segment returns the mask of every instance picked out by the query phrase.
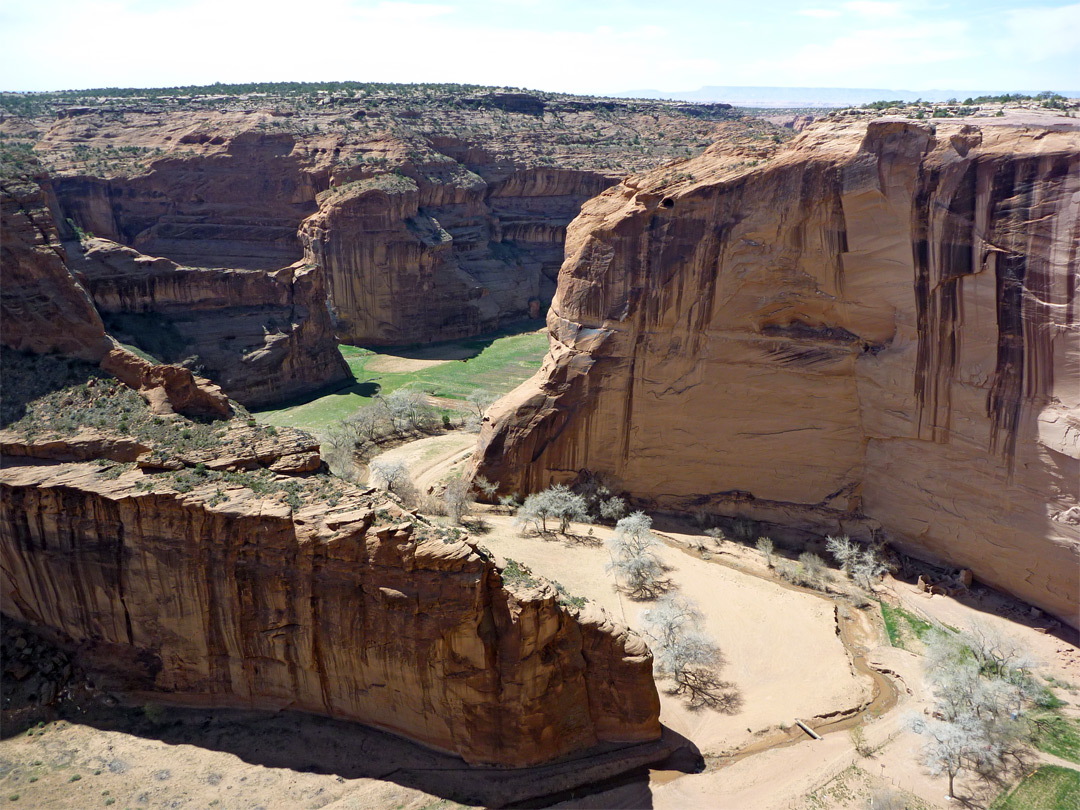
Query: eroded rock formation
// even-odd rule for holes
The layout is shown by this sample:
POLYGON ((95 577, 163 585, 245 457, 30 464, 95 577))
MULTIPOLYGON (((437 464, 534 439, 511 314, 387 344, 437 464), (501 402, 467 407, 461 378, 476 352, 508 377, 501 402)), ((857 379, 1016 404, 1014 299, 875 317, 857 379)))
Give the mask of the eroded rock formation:
POLYGON ((72 268, 82 280, 111 333, 137 345, 168 363, 187 361, 220 385, 232 398, 253 409, 350 379, 348 367, 338 350, 326 304, 327 293, 320 270, 303 262, 274 271, 182 267, 167 259, 150 257, 105 239, 94 238, 69 251, 72 268))
POLYGON ((68 258, 53 215, 52 188, 46 175, 35 162, 28 165, 23 173, 6 172, 0 191, 0 251, 4 278, 0 290, 0 341, 5 347, 39 354, 58 353, 98 364, 139 392, 160 413, 182 412, 219 417, 229 414, 229 403, 218 387, 180 367, 155 365, 146 361, 119 345, 105 330, 104 324, 86 291, 68 269, 68 258))
POLYGON ((76 654, 98 685, 135 701, 308 711, 388 729, 477 763, 524 766, 583 751, 601 742, 636 742, 659 738, 658 705, 648 649, 637 636, 610 623, 602 611, 563 606, 550 584, 506 587, 490 556, 375 493, 320 474, 318 447, 296 430, 271 431, 238 419, 208 424, 152 419, 133 410, 126 390, 99 376, 51 396, 67 398, 90 415, 114 410, 132 421, 123 437, 92 429, 58 435, 50 426, 67 424, 50 402, 34 405, 0 437, 5 458, 0 476, 0 564, 3 613, 29 624, 76 654))
POLYGON ((1080 486, 1080 351, 1076 288, 1080 231, 1080 134, 1072 123, 1032 128, 982 121, 979 126, 949 122, 934 127, 903 121, 814 125, 771 161, 753 169, 745 154, 718 146, 676 169, 631 179, 589 202, 568 232, 566 257, 549 318, 551 349, 539 374, 492 408, 482 434, 476 469, 508 490, 531 491, 587 470, 606 473, 638 501, 656 508, 705 511, 807 529, 883 535, 911 552, 971 568, 976 576, 1077 624, 1080 562, 1077 500, 1080 486))
POLYGON ((132 249, 101 238, 77 239, 71 220, 60 220, 51 180, 34 159, 21 166, 5 166, 2 195, 3 284, 0 299, 3 344, 10 348, 61 353, 104 364, 108 370, 136 389, 155 390, 159 408, 169 408, 168 399, 180 410, 221 416, 229 411, 222 391, 195 380, 189 366, 208 376, 246 406, 263 406, 349 379, 349 370, 337 348, 326 303, 327 294, 320 270, 300 263, 273 272, 182 267, 169 260, 145 256, 132 249), (114 335, 168 363, 186 363, 185 367, 151 364, 118 345, 114 335))
MULTIPOLYGON (((731 116, 728 106, 617 100, 600 101, 540 95, 402 88, 401 94, 337 92, 312 105, 307 97, 286 94, 140 99, 97 98, 92 106, 63 100, 29 115, 0 118, 5 137, 33 145, 53 175, 59 215, 87 233, 184 267, 276 272, 304 256, 323 270, 339 337, 349 342, 383 344, 437 341, 475 334, 530 315, 553 296, 566 227, 585 200, 615 183, 630 170, 640 170, 705 147, 717 133, 718 122, 731 116)), ((251 391, 245 384, 254 364, 245 363, 216 378, 231 396, 257 405, 283 386, 251 391)), ((208 309, 200 308, 190 320, 228 338, 231 332, 208 322, 208 309)), ((162 315, 175 320, 178 298, 163 301, 162 315)), ((144 297, 131 305, 156 312, 144 297)), ((301 350, 296 368, 313 356, 301 350)), ((280 294, 263 306, 278 307, 280 294)), ((302 305, 314 313, 314 300, 302 305)))

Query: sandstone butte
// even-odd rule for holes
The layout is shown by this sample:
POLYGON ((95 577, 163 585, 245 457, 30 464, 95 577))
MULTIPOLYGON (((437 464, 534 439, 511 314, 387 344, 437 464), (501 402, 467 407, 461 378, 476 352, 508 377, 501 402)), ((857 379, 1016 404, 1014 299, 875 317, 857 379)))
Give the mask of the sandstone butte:
MULTIPOLYGON (((154 364, 126 350, 109 335, 86 290, 65 264, 66 254, 50 211, 48 178, 39 174, 3 179, 3 345, 14 351, 3 363, 6 430, 0 432, 0 610, 72 651, 102 687, 133 701, 312 712, 380 727, 476 763, 523 767, 581 753, 602 743, 632 743, 659 739, 659 702, 652 676, 652 656, 641 638, 611 622, 599 608, 561 605, 555 588, 543 582, 508 583, 483 549, 402 509, 394 500, 323 475, 318 443, 302 432, 259 428, 213 384, 182 367, 154 364), (70 365, 84 369, 86 384, 59 389, 49 375, 70 365), (70 424, 100 405, 92 424, 70 424), (215 418, 191 422, 181 414, 215 418)), ((192 279, 194 296, 272 285, 273 279, 209 278, 151 260, 142 283, 150 287, 192 279)), ((86 258, 125 273, 138 258, 120 246, 93 242, 86 258)))
POLYGON ((796 529, 884 538, 912 555, 972 569, 983 582, 1003 589, 1077 626, 1080 588, 1080 351, 1076 289, 1080 227, 1080 133, 1072 120, 1048 127, 950 121, 936 126, 893 120, 862 122, 817 123, 762 165, 741 150, 717 144, 697 159, 627 180, 587 203, 570 227, 556 296, 548 316, 550 350, 539 373, 491 408, 483 428, 474 469, 508 489, 529 492, 588 471, 602 473, 646 508, 705 512, 760 522, 761 533, 796 529))
POLYGON ((255 407, 344 381, 348 371, 333 342, 392 345, 461 338, 536 314, 553 296, 566 227, 585 201, 627 175, 700 150, 715 139, 721 126, 765 130, 763 122, 732 123, 729 105, 595 99, 477 89, 457 92, 439 86, 399 87, 392 96, 366 86, 312 98, 297 92, 81 99, 69 94, 43 95, 31 112, 0 115, 0 132, 11 149, 33 150, 49 174, 52 206, 72 263, 112 332, 167 362, 188 361, 246 406, 255 407), (80 246, 75 229, 98 238, 80 246))

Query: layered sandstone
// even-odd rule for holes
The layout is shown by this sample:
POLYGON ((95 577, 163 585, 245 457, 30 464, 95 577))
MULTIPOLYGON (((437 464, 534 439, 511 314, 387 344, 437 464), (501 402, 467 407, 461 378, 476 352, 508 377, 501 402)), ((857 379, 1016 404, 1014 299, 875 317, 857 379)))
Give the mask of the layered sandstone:
POLYGON ((12 348, 40 353, 57 352, 74 355, 98 363, 108 350, 105 328, 87 293, 72 276, 67 266, 67 257, 50 207, 50 198, 55 198, 47 174, 34 160, 22 173, 6 172, 0 185, 0 259, 3 269, 3 283, 0 287, 0 321, 3 331, 3 344, 12 348))
POLYGON ((552 347, 539 375, 493 407, 482 436, 477 470, 511 490, 530 491, 588 470, 608 474, 635 499, 656 508, 705 511, 802 529, 885 536, 910 552, 970 568, 980 577, 1076 624, 1079 615, 1080 353, 1076 304, 1077 247, 1080 243, 1080 132, 1063 118, 1062 123, 1031 128, 990 121, 928 125, 898 121, 816 124, 763 167, 743 153, 717 147, 674 169, 628 180, 587 204, 568 232, 566 259, 548 320, 552 347))
POLYGON ((53 215, 55 204, 47 175, 32 161, 21 172, 6 170, 0 190, 0 257, 3 269, 3 282, 0 286, 0 343, 9 348, 41 354, 58 353, 98 364, 139 392, 160 413, 179 411, 197 415, 222 416, 229 414, 229 403, 220 389, 183 368, 151 364, 127 350, 107 334, 101 318, 87 292, 68 268, 68 258, 53 215))
POLYGON ((72 267, 80 277, 111 332, 169 363, 184 362, 198 367, 234 399, 251 408, 264 406, 350 379, 348 368, 338 350, 326 305, 327 292, 320 272, 313 266, 300 263, 274 271, 185 267, 163 258, 147 257, 136 250, 96 237, 69 252, 72 267))
POLYGON ((107 370, 138 390, 153 391, 159 408, 223 416, 229 410, 225 395, 193 377, 190 367, 207 375, 243 404, 257 408, 349 379, 349 370, 337 348, 326 303, 327 293, 320 270, 300 263, 271 272, 185 267, 100 238, 78 240, 71 220, 58 219, 59 205, 49 175, 33 160, 21 167, 6 166, 2 192, 3 282, 0 301, 4 345, 13 349, 61 353, 104 364, 107 370), (117 345, 113 335, 139 347, 168 364, 183 363, 185 368, 149 363, 117 345))
POLYGON ((476 763, 523 766, 577 753, 601 743, 657 740, 659 703, 651 674, 651 656, 641 639, 609 622, 601 610, 565 608, 551 585, 507 588, 490 556, 376 494, 327 477, 302 475, 312 468, 289 461, 312 447, 299 438, 226 423, 234 450, 217 454, 217 463, 191 465, 201 454, 170 450, 155 439, 115 440, 91 432, 65 439, 25 440, 14 428, 3 435, 4 463, 0 478, 0 563, 3 611, 75 651, 100 687, 121 693, 129 700, 189 705, 301 710, 384 728, 476 763), (93 453, 139 464, 82 461, 93 453))
MULTIPOLYGON (((38 113, 0 118, 0 132, 33 145, 54 176, 59 214, 86 232, 183 267, 274 272, 304 257, 323 271, 339 339, 362 344, 429 342, 476 334, 533 314, 553 296, 567 225, 585 201, 627 174, 705 148, 731 113, 726 105, 565 98, 552 95, 401 87, 398 94, 361 87, 354 93, 334 92, 312 105, 307 97, 290 94, 142 98, 43 99, 38 113)), ((253 391, 215 375, 229 394, 251 405, 277 390, 253 391)), ((309 368, 310 353, 300 352, 296 369, 309 368)), ((228 375, 244 377, 249 367, 230 365, 228 375)))

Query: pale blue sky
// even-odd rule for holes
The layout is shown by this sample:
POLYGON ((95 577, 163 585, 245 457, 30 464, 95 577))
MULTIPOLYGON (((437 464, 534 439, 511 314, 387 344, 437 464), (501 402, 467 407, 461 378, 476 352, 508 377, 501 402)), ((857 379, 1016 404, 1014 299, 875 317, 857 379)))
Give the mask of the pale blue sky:
POLYGON ((37 90, 116 86, 166 86, 215 82, 348 80, 398 82, 453 82, 517 86, 557 91, 600 93, 638 89, 691 90, 704 85, 798 86, 981 90, 1080 89, 1080 2, 1004 0, 849 0, 802 0, 719 2, 660 0, 446 0, 442 2, 377 2, 366 0, 180 0, 4 0, 0 6, 0 90, 37 90))

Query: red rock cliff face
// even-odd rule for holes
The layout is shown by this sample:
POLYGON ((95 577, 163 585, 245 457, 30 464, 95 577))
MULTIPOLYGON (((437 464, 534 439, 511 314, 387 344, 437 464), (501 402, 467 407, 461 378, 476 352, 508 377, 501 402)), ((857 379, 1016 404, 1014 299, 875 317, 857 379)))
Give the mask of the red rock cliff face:
MULTIPOLYGON (((323 269, 341 338, 356 343, 428 342, 471 335, 523 317, 553 297, 566 227, 584 202, 629 172, 703 147, 728 113, 724 106, 632 101, 590 101, 527 95, 510 103, 499 93, 432 95, 405 90, 401 93, 340 94, 317 101, 302 96, 103 99, 94 106, 47 105, 33 116, 7 116, 0 124, 5 136, 32 141, 54 177, 61 221, 69 218, 86 232, 185 267, 277 271, 306 255, 323 269), (367 181, 406 177, 415 189, 386 206, 397 218, 380 223, 337 194, 320 209, 321 193, 367 181)), ((244 400, 244 388, 228 392, 244 400)))
MULTIPOLYGON (((349 379, 349 370, 338 350, 327 308, 327 292, 320 269, 299 263, 273 272, 184 267, 167 259, 150 257, 106 239, 76 240, 74 231, 66 222, 58 229, 58 205, 49 176, 34 163, 23 172, 8 171, 0 198, 2 205, 3 282, 0 297, 4 346, 42 353, 56 351, 97 362, 118 349, 106 331, 149 352, 166 363, 185 363, 210 377, 238 401, 250 407, 263 406, 349 379)), ((139 359, 130 355, 109 369, 130 384, 144 382, 139 359)), ((228 412, 227 404, 219 391, 210 412, 228 412)), ((192 372, 178 369, 171 376, 188 375, 192 372)))
POLYGON ((320 269, 301 263, 275 271, 182 267, 167 259, 149 257, 105 239, 91 239, 82 247, 69 250, 72 268, 78 273, 111 331, 167 362, 187 361, 198 366, 234 399, 253 409, 350 379, 348 368, 337 347, 327 308, 327 293, 320 269))
POLYGON ((67 258, 50 208, 51 186, 45 172, 35 165, 29 166, 24 176, 13 174, 4 178, 0 192, 0 258, 3 270, 3 282, 0 286, 0 317, 4 346, 40 353, 57 352, 71 354, 92 362, 99 362, 109 350, 104 326, 88 295, 72 276, 67 266, 67 258))
POLYGON ((360 491, 349 491, 334 508, 324 503, 297 508, 239 487, 206 485, 186 493, 136 488, 145 477, 137 468, 108 477, 97 464, 9 460, 1 473, 3 612, 51 632, 106 670, 102 683, 134 697, 186 704, 303 710, 378 726, 480 763, 526 766, 580 751, 600 741, 641 741, 659 737, 658 702, 647 648, 637 637, 608 623, 601 613, 585 615, 559 605, 550 586, 517 593, 505 590, 494 564, 465 542, 445 541, 392 503, 377 503, 360 491))
POLYGON ((541 373, 495 406, 481 436, 478 470, 508 489, 532 490, 587 469, 609 473, 636 499, 660 508, 703 509, 819 531, 881 532, 910 551, 974 569, 977 576, 1075 623, 1079 607, 1080 367, 1076 295, 1080 215, 1080 134, 1071 126, 1034 131, 1007 126, 925 125, 883 121, 865 125, 818 125, 762 168, 747 170, 741 156, 716 149, 671 170, 633 179, 589 202, 568 232, 566 257, 549 320, 551 348, 541 373))

